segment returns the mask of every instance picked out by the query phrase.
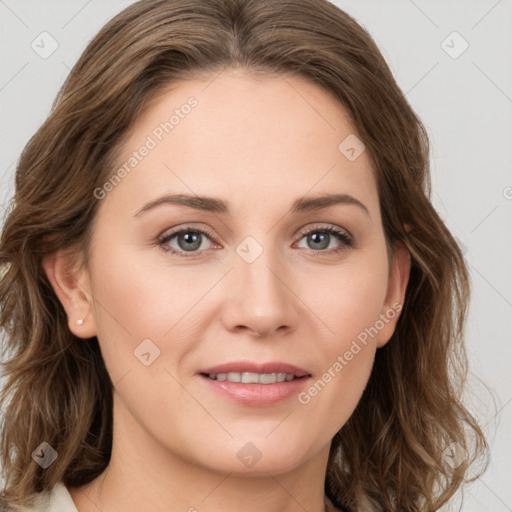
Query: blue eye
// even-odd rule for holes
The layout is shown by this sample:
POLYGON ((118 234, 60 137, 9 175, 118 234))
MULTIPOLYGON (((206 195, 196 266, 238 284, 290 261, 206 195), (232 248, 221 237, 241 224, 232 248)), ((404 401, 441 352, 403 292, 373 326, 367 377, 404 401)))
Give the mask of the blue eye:
POLYGON ((351 238, 344 230, 330 226, 332 227, 321 227, 323 228, 315 227, 309 228, 301 233, 302 238, 307 238, 307 242, 317 246, 313 248, 313 252, 340 252, 354 245, 351 238), (335 248, 328 251, 323 250, 328 248, 334 236, 341 244, 335 248))
MULTIPOLYGON (((212 243, 213 234, 207 230, 188 226, 172 232, 159 239, 159 245, 167 252, 180 257, 195 257, 201 254, 206 249, 203 245, 204 237, 212 243), (173 247, 170 242, 176 239, 177 247, 173 247)), ((312 253, 323 254, 338 253, 354 246, 351 236, 345 231, 339 228, 332 226, 326 227, 311 227, 305 230, 300 233, 300 240, 307 237, 307 243, 314 245, 309 248, 312 253), (333 237, 339 242, 338 246, 334 248, 329 248, 333 237)))
POLYGON ((206 237, 211 240, 212 234, 205 230, 197 228, 186 227, 179 230, 172 232, 160 239, 159 243, 165 251, 185 257, 194 257, 202 245, 202 237, 206 237), (170 241, 176 238, 179 246, 177 249, 169 246, 170 241))

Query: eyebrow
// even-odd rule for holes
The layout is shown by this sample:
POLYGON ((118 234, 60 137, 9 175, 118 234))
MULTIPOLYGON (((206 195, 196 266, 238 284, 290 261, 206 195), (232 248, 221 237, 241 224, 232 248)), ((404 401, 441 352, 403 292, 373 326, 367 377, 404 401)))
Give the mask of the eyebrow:
MULTIPOLYGON (((185 194, 175 194, 171 195, 165 195, 147 203, 138 210, 135 216, 139 216, 144 213, 163 204, 176 204, 203 211, 220 214, 231 215, 229 204, 225 201, 218 198, 203 196, 196 196, 185 194)), ((370 216, 368 208, 361 202, 353 196, 346 194, 325 194, 315 197, 305 197, 295 200, 292 205, 291 212, 296 213, 308 211, 314 211, 326 208, 333 205, 342 204, 354 205, 358 207, 370 216)))

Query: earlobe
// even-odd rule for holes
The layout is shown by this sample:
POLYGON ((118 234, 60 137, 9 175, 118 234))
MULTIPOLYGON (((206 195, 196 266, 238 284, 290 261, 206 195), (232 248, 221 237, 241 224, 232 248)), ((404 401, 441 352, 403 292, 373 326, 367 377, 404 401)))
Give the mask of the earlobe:
POLYGON ((43 258, 42 265, 54 291, 66 312, 70 331, 78 337, 89 338, 96 335, 96 329, 92 306, 92 300, 87 271, 79 266, 79 258, 76 254, 60 250, 43 258))
POLYGON ((379 332, 377 339, 377 347, 380 348, 388 342, 395 330, 400 313, 403 308, 410 272, 411 262, 409 250, 402 242, 396 242, 389 277, 387 294, 381 315, 384 326, 379 332))

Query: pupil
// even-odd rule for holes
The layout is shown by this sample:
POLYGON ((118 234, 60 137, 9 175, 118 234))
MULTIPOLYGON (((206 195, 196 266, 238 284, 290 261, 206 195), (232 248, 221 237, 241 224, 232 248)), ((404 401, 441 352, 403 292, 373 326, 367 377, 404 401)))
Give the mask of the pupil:
POLYGON ((180 247, 184 249, 185 250, 191 250, 198 249, 200 246, 201 242, 199 233, 186 233, 184 234, 183 234, 179 237, 180 247), (184 248, 181 243, 183 241, 187 244, 192 244, 192 247, 184 248))
POLYGON ((319 243, 321 244, 321 247, 316 247, 319 248, 323 249, 327 247, 328 247, 328 234, 326 233, 314 233, 309 236, 310 243, 312 241, 314 244, 319 243), (324 242, 323 244, 321 243, 324 242))

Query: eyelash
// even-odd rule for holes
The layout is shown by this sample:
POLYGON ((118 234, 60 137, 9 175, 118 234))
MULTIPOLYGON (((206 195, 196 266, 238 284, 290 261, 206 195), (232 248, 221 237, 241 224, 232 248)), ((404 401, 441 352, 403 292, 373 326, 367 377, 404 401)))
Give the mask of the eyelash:
MULTIPOLYGON (((334 235, 342 244, 336 249, 314 251, 310 250, 315 256, 322 253, 333 254, 338 254, 354 246, 353 239, 345 231, 333 226, 323 227, 315 227, 305 228, 300 234, 300 239, 312 232, 334 235)), ((205 251, 189 251, 191 252, 181 251, 171 248, 166 244, 175 237, 180 234, 189 232, 198 233, 207 237, 213 241, 214 235, 210 230, 187 226, 178 230, 169 233, 158 239, 159 246, 166 252, 185 258, 193 258, 205 251)))

